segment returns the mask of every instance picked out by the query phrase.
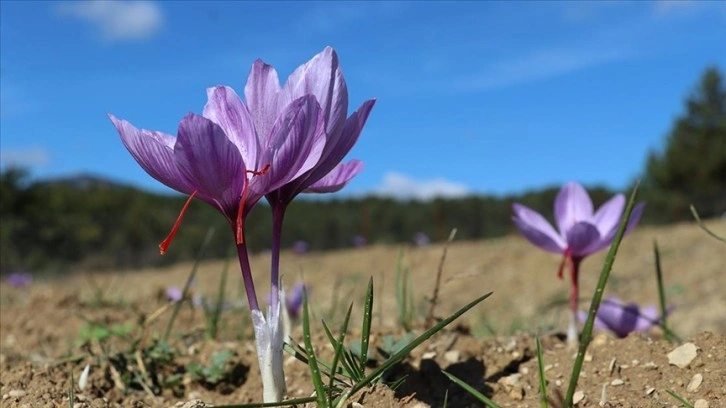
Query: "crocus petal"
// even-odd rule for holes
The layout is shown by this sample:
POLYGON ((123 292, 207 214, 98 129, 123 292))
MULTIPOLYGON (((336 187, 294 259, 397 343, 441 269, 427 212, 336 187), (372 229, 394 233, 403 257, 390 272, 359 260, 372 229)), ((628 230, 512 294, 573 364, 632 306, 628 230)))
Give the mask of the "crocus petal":
POLYGON ((314 166, 320 158, 325 142, 324 124, 320 107, 313 95, 306 95, 291 103, 279 117, 272 129, 269 137, 263 139, 262 152, 260 164, 269 162, 271 166, 267 174, 253 178, 249 188, 260 197, 294 179, 314 166))
MULTIPOLYGON (((596 313, 596 316, 594 322, 594 328, 601 330, 603 330, 608 329, 607 325, 604 324, 599 318, 596 313)), ((583 323, 587 322, 586 321, 588 316, 588 312, 582 311, 578 311, 577 314, 577 318, 578 322, 583 323)))
POLYGON ((546 219, 536 212, 516 202, 513 206, 514 215, 512 219, 519 230, 531 243, 547 251, 557 253, 562 253, 566 247, 566 243, 563 240, 546 219))
POLYGON ((625 204, 625 198, 623 194, 617 194, 601 206, 594 215, 591 222, 598 228, 602 236, 609 236, 612 232, 612 231, 617 229, 625 204))
POLYGON ((593 204, 586 190, 578 183, 571 182, 564 185, 558 194, 555 201, 555 218, 560 232, 563 236, 567 235, 569 228, 581 221, 589 221, 593 215, 593 204))
POLYGON ((219 86, 207 89, 208 101, 204 108, 203 116, 211 120, 220 126, 226 135, 237 147, 246 165, 251 166, 257 163, 257 155, 260 149, 260 145, 252 119, 247 108, 233 89, 225 86, 219 86))
POLYGON ((344 187, 349 181, 363 170, 364 164, 360 161, 355 159, 345 163, 341 163, 337 166, 325 176, 307 188, 304 192, 309 193, 329 193, 338 191, 344 187))
POLYGON ((361 133, 369 115, 376 101, 372 99, 363 103, 360 108, 353 113, 346 121, 342 132, 338 138, 330 137, 326 140, 326 144, 320 161, 310 173, 303 184, 303 188, 315 183, 333 170, 349 152, 357 141, 361 133))
MULTIPOLYGON (((598 241, 593 243, 586 251, 590 253, 595 253, 609 246, 613 241, 619 226, 620 221, 619 219, 614 228, 606 235, 602 236, 598 241)), ((644 209, 644 203, 640 203, 635 205, 627 224, 624 236, 630 233, 637 225, 644 209)))
POLYGON ((239 198, 243 191, 246 176, 245 172, 246 168, 239 151, 234 143, 229 140, 223 131, 217 124, 202 116, 191 113, 182 119, 179 126, 177 141, 174 152, 181 172, 188 178, 195 181, 197 189, 216 201, 223 213, 233 220, 238 210, 239 198))
POLYGON ((281 89, 277 72, 272 66, 265 63, 261 60, 256 60, 252 67, 244 90, 245 98, 249 111, 253 119, 257 133, 261 137, 266 137, 269 133, 281 110, 278 106, 278 95, 281 89))
POLYGON ((589 247, 600 240, 600 234, 597 228, 593 225, 587 222, 578 222, 568 229, 566 237, 567 245, 571 252, 572 256, 577 257, 584 257, 592 253, 589 251, 589 247))
POLYGON ((109 114, 110 119, 119 133, 123 144, 143 169, 152 177, 167 186, 185 194, 190 194, 194 189, 178 169, 174 156, 173 149, 176 140, 173 136, 160 132, 138 129, 128 122, 109 114))
POLYGON ((651 306, 646 306, 640 309, 639 314, 639 318, 636 322, 634 329, 634 331, 647 331, 652 327, 660 324, 661 317, 659 315, 659 311, 656 306, 650 305, 651 306))
POLYGON ((326 47, 323 51, 316 55, 311 60, 297 68, 289 77, 284 86, 277 102, 280 110, 293 101, 304 95, 310 94, 314 95, 322 109, 326 132, 330 135, 336 135, 340 133, 345 123, 348 105, 348 96, 347 87, 341 70, 336 52, 330 47, 326 47))

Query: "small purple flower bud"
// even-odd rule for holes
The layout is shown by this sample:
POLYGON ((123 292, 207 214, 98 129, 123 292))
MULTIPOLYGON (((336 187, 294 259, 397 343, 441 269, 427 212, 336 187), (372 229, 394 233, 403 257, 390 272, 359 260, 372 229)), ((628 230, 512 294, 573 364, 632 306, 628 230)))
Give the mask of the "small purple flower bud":
POLYGON ((15 272, 7 275, 6 282, 11 286, 17 288, 22 288, 28 286, 32 283, 33 278, 31 273, 25 272, 15 272))

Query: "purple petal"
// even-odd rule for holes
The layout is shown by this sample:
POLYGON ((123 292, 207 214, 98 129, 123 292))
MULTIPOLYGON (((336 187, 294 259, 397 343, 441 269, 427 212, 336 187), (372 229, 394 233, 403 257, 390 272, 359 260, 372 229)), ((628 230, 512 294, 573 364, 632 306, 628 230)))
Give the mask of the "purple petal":
POLYGON ((561 253, 566 249, 566 244, 563 239, 559 236, 550 223, 545 220, 540 214, 516 202, 513 206, 514 215, 512 219, 519 230, 531 243, 547 251, 557 253, 561 253))
POLYGON ((290 316, 294 318, 298 316, 302 307, 303 303, 303 294, 306 289, 309 297, 310 290, 306 288, 304 284, 298 282, 294 287, 286 299, 286 307, 290 316))
POLYGON ((296 178, 314 166, 320 158, 325 142, 325 136, 323 129, 322 112, 313 95, 307 95, 291 103, 279 117, 273 128, 269 137, 263 140, 261 163, 270 163, 271 167, 266 175, 253 177, 249 187, 260 197, 296 178))
POLYGON ((217 124, 202 116, 191 113, 182 119, 179 126, 177 142, 174 152, 181 172, 188 178, 195 181, 195 185, 199 191, 216 201, 217 205, 232 221, 238 210, 239 198, 243 191, 246 176, 245 172, 246 168, 239 151, 234 143, 229 140, 223 131, 217 124))
POLYGON ((207 89, 208 101, 205 106, 203 116, 211 120, 220 126, 226 135, 237 147, 246 165, 252 166, 257 164, 257 156, 260 149, 260 145, 252 119, 247 108, 242 102, 237 94, 232 88, 221 86, 207 89))
POLYGON ((640 309, 639 317, 636 322, 634 329, 634 331, 647 331, 654 326, 660 324, 661 318, 659 315, 659 311, 656 306, 650 305, 640 309))
POLYGON ((290 76, 283 87, 279 100, 277 101, 279 110, 283 108, 293 101, 305 95, 310 94, 314 95, 321 107, 325 124, 325 129, 328 134, 333 135, 340 133, 343 128, 347 116, 348 100, 347 87, 341 70, 336 52, 330 47, 326 47, 323 51, 316 55, 311 60, 297 68, 290 76))
POLYGON ((590 221, 593 215, 593 204, 586 190, 578 183, 571 182, 564 185, 558 194, 555 201, 555 217, 560 232, 563 236, 567 235, 569 229, 578 222, 585 221, 590 221))
POLYGON ((167 300, 174 302, 175 301, 180 301, 183 297, 183 292, 180 288, 172 286, 166 288, 166 296, 167 300))
POLYGON ((602 236, 609 236, 613 230, 617 230, 618 225, 625 206, 625 197, 621 194, 617 194, 601 206, 594 215, 592 219, 593 224, 598 228, 602 236))
POLYGON ((357 141, 360 135, 370 113, 375 103, 375 100, 368 100, 346 120, 343 130, 337 138, 333 135, 326 140, 326 144, 320 161, 310 173, 303 187, 308 183, 314 184, 319 179, 326 176, 333 168, 339 164, 352 148, 357 141))
POLYGON ((349 181, 363 170, 364 164, 360 161, 355 159, 345 163, 341 163, 333 169, 330 173, 308 187, 304 192, 309 193, 329 193, 338 191, 344 187, 349 181))
POLYGON ((278 114, 282 109, 278 107, 278 100, 281 89, 277 73, 273 66, 264 63, 261 59, 254 62, 249 75, 244 92, 246 101, 250 114, 253 119, 257 133, 261 137, 267 137, 271 129, 277 118, 278 114))
POLYGON ((127 121, 119 119, 109 113, 110 119, 119 133, 124 145, 138 163, 150 176, 169 187, 185 194, 190 194, 194 189, 189 182, 178 169, 174 156, 173 147, 176 141, 173 136, 160 132, 138 129, 127 121))
MULTIPOLYGON (((603 330, 608 329, 607 325, 604 324, 600 319, 596 313, 596 316, 594 322, 594 328, 601 330, 603 330)), ((583 311, 578 311, 577 314, 577 318, 578 322, 583 323, 585 323, 587 319, 588 313, 589 312, 583 311)))
MULTIPOLYGON (((613 241, 619 226, 620 221, 619 218, 614 228, 607 235, 601 236, 600 240, 587 249, 588 253, 595 253, 609 246, 613 241)), ((639 203, 634 206, 633 210, 626 226, 625 235, 629 234, 638 223, 644 209, 644 203, 639 203)))
POLYGON ((574 257, 584 257, 592 253, 589 249, 593 244, 600 241, 600 234, 597 228, 593 225, 587 222, 579 222, 568 229, 566 237, 567 245, 574 257))

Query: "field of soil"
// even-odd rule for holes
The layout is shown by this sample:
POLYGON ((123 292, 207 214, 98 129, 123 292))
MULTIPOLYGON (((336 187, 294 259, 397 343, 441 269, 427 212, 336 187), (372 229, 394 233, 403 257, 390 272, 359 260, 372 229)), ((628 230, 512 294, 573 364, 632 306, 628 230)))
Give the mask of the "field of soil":
MULTIPOLYGON (((217 339, 206 339, 204 309, 184 304, 171 331, 168 349, 152 348, 154 341, 162 336, 173 312, 164 292, 168 286, 183 286, 193 264, 182 264, 160 269, 129 270, 103 274, 73 273, 53 279, 38 279, 23 289, 0 283, 0 406, 5 407, 68 407, 71 372, 75 381, 75 407, 192 407, 261 401, 262 392, 250 326, 239 290, 239 270, 233 261, 224 291, 230 304, 222 314, 217 339), (87 364, 91 370, 84 390, 78 389, 78 377, 87 364), (207 369, 222 355, 222 377, 207 369)), ((388 380, 406 377, 395 391, 382 384, 350 398, 350 407, 441 407, 448 392, 448 407, 483 406, 441 374, 444 368, 505 407, 540 407, 534 335, 542 336, 548 392, 555 408, 566 388, 575 353, 563 343, 569 283, 556 278, 560 257, 538 250, 519 235, 499 239, 451 243, 444 265, 436 317, 445 317, 477 297, 492 290, 493 295, 411 353, 407 359, 387 374, 388 380)), ((660 245, 667 301, 673 310, 668 323, 683 342, 694 344, 696 353, 680 366, 669 363, 668 354, 680 345, 665 341, 659 330, 618 339, 603 331, 596 334, 586 357, 578 388, 578 407, 676 407, 681 405, 665 391, 670 390, 699 407, 726 407, 726 246, 705 234, 693 222, 666 227, 640 227, 624 240, 605 294, 644 305, 658 303, 652 240, 660 245)), ((309 288, 317 351, 325 358, 332 352, 319 323, 321 317, 337 329, 351 300, 354 304, 349 340, 359 340, 362 302, 369 276, 374 278, 375 294, 372 344, 383 348, 387 339, 404 337, 396 301, 396 263, 409 271, 417 311, 413 331, 419 334, 433 289, 444 244, 424 246, 373 246, 334 252, 302 254, 282 253, 282 269, 286 288, 304 280, 309 288)), ((307 366, 287 355, 285 365, 289 398, 307 397, 314 393, 307 366)), ((215 299, 225 262, 215 261, 201 264, 193 288, 195 294, 215 299)), ((581 266, 581 307, 586 310, 605 256, 604 252, 586 259, 581 266)), ((261 254, 252 258, 261 303, 267 290, 268 256, 261 254)), ((726 221, 717 220, 706 223, 715 233, 726 236, 726 221)), ((293 322, 293 339, 303 341, 299 322, 293 322)))

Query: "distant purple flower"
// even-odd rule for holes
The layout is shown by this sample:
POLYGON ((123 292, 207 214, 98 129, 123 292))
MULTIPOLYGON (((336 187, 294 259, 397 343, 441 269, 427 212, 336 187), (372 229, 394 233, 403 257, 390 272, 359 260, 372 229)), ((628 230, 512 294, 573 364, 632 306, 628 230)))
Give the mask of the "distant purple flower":
POLYGON ((294 286, 292 290, 286 297, 285 302, 288 313, 290 317, 295 318, 299 316, 302 309, 303 303, 303 293, 307 290, 309 296, 310 290, 303 283, 299 283, 294 286))
POLYGON ((365 236, 361 235, 357 235, 353 237, 352 242, 354 247, 359 248, 365 247, 367 244, 367 240, 365 236))
POLYGON ((430 238, 425 233, 421 232, 418 232, 414 234, 413 238, 413 242, 414 242, 416 246, 421 247, 428 246, 431 242, 430 238))
MULTIPOLYGON (((596 328, 603 330, 609 330, 622 339, 632 332, 646 332, 655 326, 659 325, 661 321, 657 307, 652 305, 641 308, 635 303, 630 303, 626 304, 617 298, 611 296, 602 302, 597 312, 594 324, 596 328)), ((578 319, 582 324, 587 318, 587 312, 581 311, 578 314, 578 319)))
MULTIPOLYGON (((571 282, 570 306, 571 316, 568 338, 572 340, 577 335, 575 324, 577 311, 579 266, 584 258, 609 246, 615 237, 625 205, 625 195, 618 194, 604 204, 595 212, 589 195, 580 184, 571 182, 564 185, 555 199, 555 217, 559 232, 540 214, 518 203, 513 204, 513 221, 522 234, 532 243, 546 251, 562 254, 563 258, 558 275, 562 279, 565 266, 569 266, 571 282)), ((642 214, 644 203, 635 205, 627 224, 626 235, 636 226, 642 214)))
POLYGON ((310 248, 309 244, 306 241, 302 240, 298 240, 293 243, 293 250, 296 254, 300 255, 304 254, 308 252, 310 248))
POLYGON ((15 272, 10 274, 6 278, 6 282, 11 286, 17 288, 22 288, 28 286, 32 284, 33 278, 32 274, 28 272, 15 272))
POLYGON ((168 301, 175 302, 182 300, 183 296, 183 292, 180 288, 172 286, 170 286, 166 288, 166 297, 168 301))

